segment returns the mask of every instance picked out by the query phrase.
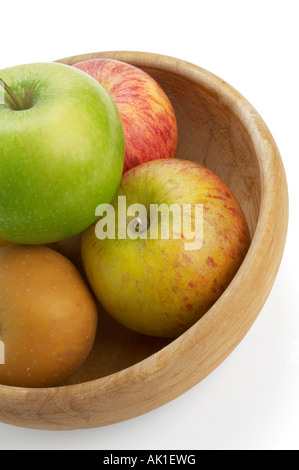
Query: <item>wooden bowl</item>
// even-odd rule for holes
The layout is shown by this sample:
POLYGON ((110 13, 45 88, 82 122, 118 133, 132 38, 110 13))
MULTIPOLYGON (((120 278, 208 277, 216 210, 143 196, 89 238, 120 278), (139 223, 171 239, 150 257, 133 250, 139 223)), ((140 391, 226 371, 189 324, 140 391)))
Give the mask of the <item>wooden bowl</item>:
MULTIPOLYGON (((103 52, 72 57, 58 61, 70 65, 83 60, 99 57, 110 57, 130 63, 144 69, 159 82, 171 100, 177 117, 179 133, 177 157, 198 161, 220 176, 236 195, 246 215, 252 239, 251 246, 243 263, 230 285, 212 308, 188 331, 173 341, 147 337, 130 331, 116 323, 105 312, 100 311, 99 331, 94 347, 86 362, 74 376, 59 387, 38 389, 22 388, 0 385, 0 419, 6 423, 25 427, 54 430, 61 430, 97 427, 122 421, 150 411, 172 400, 198 383, 212 371, 231 353, 251 327, 262 308, 271 289, 279 267, 285 243, 288 220, 288 193, 284 169, 278 149, 267 127, 259 115, 246 99, 224 81, 206 70, 182 60, 155 54, 136 52, 103 52)), ((80 258, 80 235, 53 246, 71 259, 82 269, 80 258)))

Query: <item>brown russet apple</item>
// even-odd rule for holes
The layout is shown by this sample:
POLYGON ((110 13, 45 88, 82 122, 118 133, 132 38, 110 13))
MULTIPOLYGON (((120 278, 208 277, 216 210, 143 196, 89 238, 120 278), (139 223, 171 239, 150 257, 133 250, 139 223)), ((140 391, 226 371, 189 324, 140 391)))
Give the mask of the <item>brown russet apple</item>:
POLYGON ((107 312, 126 327, 143 334, 165 337, 175 337, 183 333, 208 311, 222 294, 237 272, 247 252, 250 242, 250 235, 244 214, 234 194, 220 178, 208 169, 192 161, 174 158, 147 162, 134 168, 123 174, 120 185, 110 207, 105 207, 107 213, 82 234, 82 258, 86 273, 93 291, 107 312), (128 215, 124 221, 122 214, 128 215), (112 218, 115 212, 115 224, 112 218))
POLYGON ((0 248, 0 338, 4 353, 4 364, 0 364, 0 384, 24 387, 47 387, 57 385, 77 370, 85 360, 90 351, 94 341, 97 325, 97 310, 93 296, 79 272, 67 258, 50 248, 43 246, 8 245, 0 248))
POLYGON ((112 59, 97 58, 80 62, 74 65, 94 78, 106 89, 115 103, 122 119, 125 139, 125 152, 124 173, 131 168, 147 161, 175 157, 177 145, 177 123, 175 113, 170 100, 156 80, 139 68, 127 63, 112 59))

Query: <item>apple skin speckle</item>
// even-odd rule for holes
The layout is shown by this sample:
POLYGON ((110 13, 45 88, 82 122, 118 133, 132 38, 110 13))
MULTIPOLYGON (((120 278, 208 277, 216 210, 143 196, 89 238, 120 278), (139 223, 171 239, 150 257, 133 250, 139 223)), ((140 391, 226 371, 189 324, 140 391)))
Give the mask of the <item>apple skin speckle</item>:
POLYGON ((206 261, 206 264, 209 266, 213 267, 217 267, 217 264, 212 257, 208 257, 206 261))

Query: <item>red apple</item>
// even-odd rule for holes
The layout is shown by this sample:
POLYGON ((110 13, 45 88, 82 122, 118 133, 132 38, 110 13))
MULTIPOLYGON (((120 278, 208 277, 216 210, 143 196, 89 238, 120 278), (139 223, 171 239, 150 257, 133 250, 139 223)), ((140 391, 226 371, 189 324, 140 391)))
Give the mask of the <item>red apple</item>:
POLYGON ((122 119, 125 137, 125 155, 124 172, 140 164, 151 160, 169 158, 174 157, 177 145, 177 124, 175 114, 169 99, 158 83, 148 74, 142 70, 132 65, 117 60, 100 58, 80 62, 74 65, 94 78, 106 89, 114 101, 122 119))

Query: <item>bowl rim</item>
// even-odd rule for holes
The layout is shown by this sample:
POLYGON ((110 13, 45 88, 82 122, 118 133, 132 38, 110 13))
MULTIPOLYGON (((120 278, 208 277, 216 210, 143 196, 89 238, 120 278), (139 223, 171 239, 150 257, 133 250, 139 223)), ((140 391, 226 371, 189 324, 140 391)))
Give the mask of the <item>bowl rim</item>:
MULTIPOLYGON (((121 421, 143 414, 177 397, 198 383, 218 367, 240 342, 249 330, 260 312, 272 288, 282 257, 287 234, 288 216, 288 193, 286 177, 280 154, 275 142, 267 126, 255 109, 239 92, 220 77, 199 66, 178 58, 149 52, 127 51, 107 51, 78 55, 56 61, 70 65, 80 61, 99 57, 114 58, 140 67, 144 66, 167 71, 197 83, 202 83, 206 89, 219 93, 220 98, 235 114, 248 132, 257 156, 260 174, 261 196, 257 225, 247 254, 240 268, 223 294, 207 313, 183 334, 152 355, 127 368, 104 377, 76 384, 45 388, 31 388, 0 385, 1 400, 20 404, 28 401, 33 402, 40 398, 44 402, 54 400, 58 409, 65 405, 65 401, 76 402, 79 408, 84 408, 83 403, 88 398, 95 403, 106 397, 107 405, 103 412, 92 418, 83 413, 81 417, 76 416, 74 425, 70 425, 67 417, 66 422, 47 424, 44 418, 24 419, 11 419, 19 425, 30 427, 62 429, 96 427, 121 421), (201 369, 188 375, 187 371, 180 379, 176 376, 183 362, 183 355, 186 360, 201 354, 204 359, 197 358, 194 363, 201 369), (109 400, 107 396, 112 393, 124 397, 123 406, 118 415, 109 416, 109 400), (145 403, 143 407, 128 402, 128 392, 134 401, 144 396, 145 403), (144 395, 144 385, 153 384, 156 391, 155 396, 150 392, 144 395), (246 301, 242 315, 237 315, 238 305, 245 295, 246 301), (268 252, 267 261, 261 254, 268 252), (228 302, 233 312, 228 312, 228 302), (240 286, 244 287, 243 296, 240 290, 240 286), (222 341, 219 337, 219 328, 222 334, 222 341), (212 343, 211 354, 207 353, 212 343), (261 279, 258 286, 255 279, 261 279), (230 338, 232 331, 234 336, 230 338)), ((3 422, 11 423, 10 416, 4 416, 3 422)))

